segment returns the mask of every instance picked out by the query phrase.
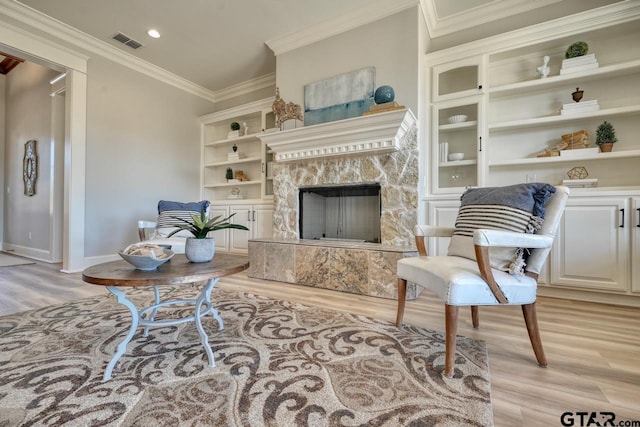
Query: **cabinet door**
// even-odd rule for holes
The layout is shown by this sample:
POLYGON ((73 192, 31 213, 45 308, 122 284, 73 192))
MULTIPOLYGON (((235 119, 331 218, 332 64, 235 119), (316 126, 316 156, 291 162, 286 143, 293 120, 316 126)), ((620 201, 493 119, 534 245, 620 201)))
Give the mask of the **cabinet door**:
POLYGON ((628 224, 629 200, 625 198, 586 198, 569 199, 559 228, 552 254, 552 286, 568 286, 578 288, 624 291, 628 289, 629 277, 629 239, 628 224))
MULTIPOLYGON (((222 230, 218 230, 212 233, 215 240, 216 251, 229 251, 229 235, 228 230, 224 229, 222 230)), ((224 206, 210 206, 210 213, 209 217, 212 218, 219 216, 226 218, 229 214, 228 207, 224 206)))
POLYGON ((271 238, 273 234, 272 230, 273 228, 273 209, 272 205, 256 205, 253 209, 251 218, 252 220, 252 231, 251 238, 255 239, 266 238, 271 238))
MULTIPOLYGON (((460 205, 460 201, 435 201, 433 202, 429 202, 429 224, 439 226, 454 227, 460 205)), ((427 245, 429 255, 439 256, 443 256, 447 255, 450 238, 441 237, 437 238, 430 238, 427 245)))
POLYGON ((640 293, 640 198, 634 198, 632 201, 632 211, 629 213, 630 217, 630 231, 632 240, 631 261, 632 268, 631 275, 631 289, 633 292, 640 293))
POLYGON ((483 151, 482 134, 479 120, 482 116, 482 102, 478 97, 461 102, 436 104, 433 108, 432 125, 433 138, 432 136, 433 193, 458 193, 463 191, 465 187, 483 185, 479 172, 479 165, 483 160, 483 151))
POLYGON ((236 205, 234 206, 229 206, 230 214, 235 214, 231 219, 233 223, 243 225, 249 229, 249 231, 234 229, 229 229, 229 244, 231 252, 237 252, 248 253, 248 239, 249 241, 252 225, 251 219, 252 211, 252 205, 236 205))
POLYGON ((482 76, 483 68, 482 63, 483 59, 482 56, 478 56, 434 66, 432 72, 432 76, 433 80, 432 85, 433 89, 432 100, 436 102, 473 95, 477 95, 483 92, 482 76))

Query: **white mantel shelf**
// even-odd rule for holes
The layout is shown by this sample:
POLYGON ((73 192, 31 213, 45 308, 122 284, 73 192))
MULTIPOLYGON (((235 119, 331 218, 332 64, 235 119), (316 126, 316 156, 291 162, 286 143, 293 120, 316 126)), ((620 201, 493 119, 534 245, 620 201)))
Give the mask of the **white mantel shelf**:
POLYGON ((278 162, 295 161, 313 158, 353 155, 369 155, 397 151, 406 134, 416 123, 416 118, 408 108, 315 125, 259 135, 260 139, 266 143, 274 153, 274 159, 278 162))

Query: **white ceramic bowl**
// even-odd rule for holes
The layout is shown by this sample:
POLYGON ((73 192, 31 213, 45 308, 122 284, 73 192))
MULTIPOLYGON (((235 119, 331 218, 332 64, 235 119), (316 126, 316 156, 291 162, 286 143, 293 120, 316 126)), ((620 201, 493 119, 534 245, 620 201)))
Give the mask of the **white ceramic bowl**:
POLYGON ((454 115, 449 117, 448 118, 448 122, 451 123, 459 123, 464 122, 467 120, 468 116, 466 115, 454 115))
POLYGON ((458 161, 463 159, 464 157, 464 153, 460 152, 456 152, 458 153, 452 153, 448 154, 448 160, 451 161, 458 161))
POLYGON ((132 265, 138 270, 149 271, 157 269, 157 267, 165 263, 171 259, 174 255, 173 251, 169 249, 164 249, 164 253, 168 256, 165 258, 160 258, 160 259, 145 255, 132 255, 126 254, 121 251, 117 252, 123 259, 132 265))

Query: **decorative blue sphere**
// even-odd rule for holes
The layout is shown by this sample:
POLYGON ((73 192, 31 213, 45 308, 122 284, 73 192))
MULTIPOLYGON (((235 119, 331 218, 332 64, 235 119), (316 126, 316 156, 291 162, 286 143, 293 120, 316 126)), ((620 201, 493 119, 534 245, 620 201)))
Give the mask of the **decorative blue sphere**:
POLYGON ((374 94, 374 100, 376 104, 381 104, 394 101, 395 97, 395 93, 393 87, 386 85, 384 85, 377 88, 374 94))

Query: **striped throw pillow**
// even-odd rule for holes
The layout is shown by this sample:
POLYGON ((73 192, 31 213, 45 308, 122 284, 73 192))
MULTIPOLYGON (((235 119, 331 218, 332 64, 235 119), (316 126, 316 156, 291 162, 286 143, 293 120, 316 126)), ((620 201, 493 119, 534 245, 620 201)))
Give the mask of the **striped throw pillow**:
MULTIPOLYGON (((208 216, 209 202, 207 201, 183 203, 179 202, 163 201, 158 202, 158 209, 159 215, 157 221, 156 237, 165 238, 172 232, 177 229, 176 225, 185 224, 175 218, 185 219, 183 220, 192 221, 192 215, 199 215, 203 209, 208 216)), ((171 237, 189 237, 194 236, 186 230, 182 230, 171 237)))
MULTIPOLYGON (((520 184, 503 187, 489 187, 470 189, 461 196, 461 207, 458 213, 453 234, 448 249, 448 254, 476 260, 473 240, 473 234, 476 229, 488 229, 508 231, 523 233, 534 233, 542 226, 544 214, 544 205, 555 190, 552 185, 540 183, 520 184)), ((491 264, 493 268, 513 274, 520 274, 524 271, 525 261, 525 248, 493 247, 489 251, 491 264)))

